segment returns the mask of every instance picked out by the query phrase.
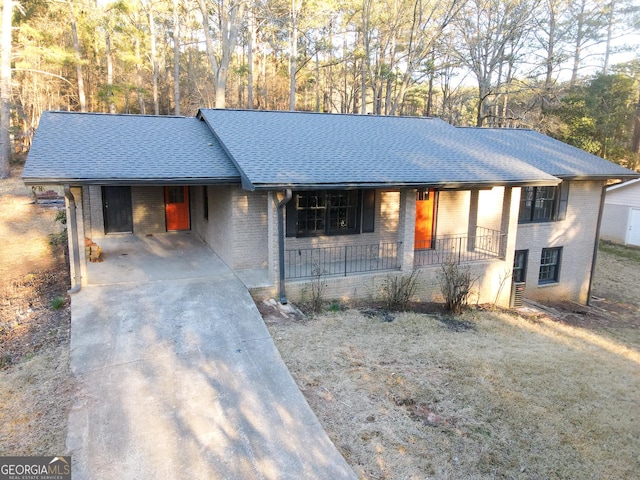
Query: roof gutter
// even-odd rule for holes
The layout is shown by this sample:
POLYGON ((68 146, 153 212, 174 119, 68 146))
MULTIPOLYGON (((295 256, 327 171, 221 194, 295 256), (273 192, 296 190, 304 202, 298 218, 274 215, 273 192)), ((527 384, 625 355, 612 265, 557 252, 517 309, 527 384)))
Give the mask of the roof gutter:
POLYGON ((338 182, 340 183, 303 183, 295 184, 289 183, 267 184, 254 183, 252 190, 282 190, 291 189, 302 190, 353 189, 372 188, 376 189, 407 188, 435 188, 445 190, 490 189, 497 186, 519 187, 524 186, 555 186, 562 182, 558 177, 553 179, 542 180, 504 181, 478 182, 455 182, 451 183, 445 182, 374 182, 350 183, 338 182))
POLYGON ((70 295, 81 290, 80 255, 78 241, 77 215, 75 198, 71 192, 69 184, 64 184, 64 195, 68 202, 70 216, 69 220, 70 232, 70 239, 69 243, 71 247, 73 256, 74 263, 72 284, 71 288, 68 292, 70 295))
POLYGON ((285 206, 292 198, 292 189, 286 189, 284 198, 277 204, 278 224, 278 237, 279 259, 279 288, 280 304, 287 304, 285 288, 285 238, 284 213, 283 211, 285 206))
POLYGON ((216 178, 179 178, 97 178, 66 178, 44 177, 23 177, 22 179, 25 185, 63 185, 71 182, 77 185, 122 185, 126 186, 133 185, 214 185, 237 185, 240 181, 240 177, 216 178))

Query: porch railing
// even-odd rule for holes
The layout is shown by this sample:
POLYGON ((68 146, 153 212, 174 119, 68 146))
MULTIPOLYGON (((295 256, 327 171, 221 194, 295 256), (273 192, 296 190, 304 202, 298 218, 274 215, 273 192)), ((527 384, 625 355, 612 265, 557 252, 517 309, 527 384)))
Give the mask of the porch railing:
POLYGON ((398 255, 402 242, 380 243, 365 245, 352 245, 290 249, 285 251, 285 275, 287 279, 307 278, 319 275, 340 275, 345 276, 349 274, 398 269, 400 267, 398 255))
POLYGON ((459 263, 465 263, 496 258, 504 258, 506 247, 506 234, 499 231, 482 227, 477 227, 475 236, 462 235, 438 236, 430 242, 422 242, 422 246, 417 242, 414 254, 414 266, 438 265, 450 260, 459 263))

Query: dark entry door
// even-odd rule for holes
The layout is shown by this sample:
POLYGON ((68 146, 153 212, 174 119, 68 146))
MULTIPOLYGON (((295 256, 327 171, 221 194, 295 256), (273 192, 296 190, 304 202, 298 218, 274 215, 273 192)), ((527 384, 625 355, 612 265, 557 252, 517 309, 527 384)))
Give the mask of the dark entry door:
POLYGON ((102 188, 103 198, 103 205, 105 229, 105 233, 133 233, 131 188, 127 186, 106 186, 102 188))

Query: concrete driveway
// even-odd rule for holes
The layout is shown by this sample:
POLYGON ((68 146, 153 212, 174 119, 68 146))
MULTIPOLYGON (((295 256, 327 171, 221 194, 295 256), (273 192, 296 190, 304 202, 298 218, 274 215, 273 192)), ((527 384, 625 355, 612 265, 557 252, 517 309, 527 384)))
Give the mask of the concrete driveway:
POLYGON ((325 433, 284 365, 246 288, 215 254, 192 234, 169 234, 146 238, 128 236, 107 238, 103 243, 105 262, 89 265, 89 286, 72 296, 71 367, 79 386, 69 420, 67 446, 73 459, 73 479, 246 479, 357 478, 325 433))

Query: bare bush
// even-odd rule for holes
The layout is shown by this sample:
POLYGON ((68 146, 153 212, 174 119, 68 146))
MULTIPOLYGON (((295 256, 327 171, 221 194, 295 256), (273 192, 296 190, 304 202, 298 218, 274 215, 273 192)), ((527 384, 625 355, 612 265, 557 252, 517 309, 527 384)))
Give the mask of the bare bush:
POLYGON ((453 260, 446 260, 441 266, 441 270, 438 274, 438 280, 441 292, 444 298, 447 310, 454 314, 458 314, 462 312, 468 304, 469 299, 473 286, 479 277, 473 275, 469 266, 462 266, 453 260))
POLYGON ((417 287, 418 273, 415 269, 409 275, 403 275, 387 276, 383 284, 382 291, 382 300, 385 308, 390 311, 406 311, 417 287))
POLYGON ((311 308, 314 313, 321 313, 325 299, 325 295, 326 285, 324 281, 324 276, 325 272, 322 268, 319 262, 314 262, 312 268, 311 293, 311 308))

